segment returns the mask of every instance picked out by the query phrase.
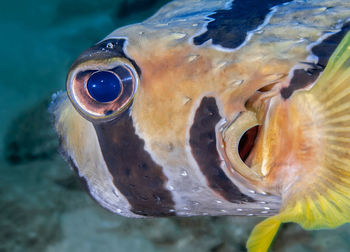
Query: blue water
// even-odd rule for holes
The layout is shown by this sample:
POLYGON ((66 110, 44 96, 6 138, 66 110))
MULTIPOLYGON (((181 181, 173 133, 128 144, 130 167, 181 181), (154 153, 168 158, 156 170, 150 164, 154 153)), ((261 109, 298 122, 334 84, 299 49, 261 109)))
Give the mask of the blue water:
POLYGON ((68 68, 73 61, 82 51, 103 38, 116 28, 130 23, 142 21, 156 11, 165 1, 159 1, 149 7, 144 7, 145 11, 138 11, 132 14, 131 10, 121 11, 120 6, 123 1, 107 0, 96 1, 80 0, 75 1, 61 0, 53 0, 49 1, 39 0, 34 2, 30 1, 20 0, 18 1, 7 1, 1 4, 0 13, 0 26, 1 30, 0 49, 1 54, 0 69, 0 85, 1 89, 0 96, 1 105, 0 110, 0 117, 5 119, 0 125, 0 132, 4 132, 10 122, 23 108, 31 105, 57 91, 63 89, 68 68), (122 18, 118 18, 119 11, 125 13, 122 18))
MULTIPOLYGON (((68 68, 81 51, 95 43, 119 26, 143 20, 154 12, 165 1, 149 4, 140 10, 121 7, 123 1, 109 0, 91 1, 85 0, 67 1, 69 0, 33 1, 18 0, 1 3, 0 14, 0 89, 0 121, 0 251, 125 251, 217 251, 245 251, 244 246, 251 229, 261 219, 255 218, 229 217, 215 217, 156 219, 143 220, 127 219, 110 213, 103 209, 87 196, 76 179, 73 173, 57 153, 57 141, 47 118, 46 105, 52 93, 63 89, 68 68), (8 159, 9 150, 16 151, 18 155, 8 159)), ((350 228, 345 226, 333 231, 321 231, 305 232, 295 224, 284 226, 275 242, 273 251, 350 251, 349 237, 350 228)))

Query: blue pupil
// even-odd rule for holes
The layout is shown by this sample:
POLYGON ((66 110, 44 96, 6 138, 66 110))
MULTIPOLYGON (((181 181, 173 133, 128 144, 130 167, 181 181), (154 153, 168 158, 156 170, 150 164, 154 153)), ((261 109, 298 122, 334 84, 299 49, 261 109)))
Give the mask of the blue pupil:
POLYGON ((87 82, 87 88, 89 93, 96 101, 101 102, 108 102, 112 101, 118 97, 121 91, 121 85, 119 80, 115 75, 110 72, 104 71, 100 71, 91 75, 87 82))

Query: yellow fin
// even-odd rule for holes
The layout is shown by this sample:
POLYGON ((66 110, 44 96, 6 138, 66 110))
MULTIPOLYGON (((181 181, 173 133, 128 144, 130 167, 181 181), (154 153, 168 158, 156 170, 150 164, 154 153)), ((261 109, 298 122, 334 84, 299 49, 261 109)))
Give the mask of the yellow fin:
POLYGON ((247 247, 248 251, 253 252, 263 252, 267 251, 271 244, 276 234, 281 223, 277 218, 277 216, 275 217, 271 217, 266 219, 257 225, 253 230, 247 242, 247 247))
MULTIPOLYGON (((281 105, 287 108, 287 114, 296 121, 289 121, 293 126, 298 125, 298 133, 302 134, 296 148, 301 151, 291 154, 295 162, 287 166, 288 184, 281 185, 282 206, 279 214, 273 217, 268 218, 254 228, 247 243, 248 250, 252 252, 262 252, 267 251, 281 223, 288 222, 296 222, 306 229, 334 228, 350 221, 350 31, 344 38, 330 58, 325 70, 312 88, 307 91, 301 91, 294 93, 292 97, 281 105), (312 144, 315 151, 311 157, 307 148, 312 144)), ((296 130, 294 127, 289 129, 296 130)))
POLYGON ((291 209, 296 208, 301 212, 296 216, 297 211, 294 209, 294 219, 289 219, 289 221, 297 222, 305 228, 311 229, 320 228, 333 228, 350 221, 350 102, 350 33, 347 33, 331 57, 323 73, 317 82, 311 90, 297 93, 290 101, 295 103, 304 104, 304 107, 309 107, 310 119, 312 116, 312 121, 307 125, 309 132, 306 134, 313 134, 320 144, 318 148, 318 161, 310 167, 302 167, 305 171, 304 176, 300 181, 295 183, 284 196, 282 208, 286 210, 291 209))

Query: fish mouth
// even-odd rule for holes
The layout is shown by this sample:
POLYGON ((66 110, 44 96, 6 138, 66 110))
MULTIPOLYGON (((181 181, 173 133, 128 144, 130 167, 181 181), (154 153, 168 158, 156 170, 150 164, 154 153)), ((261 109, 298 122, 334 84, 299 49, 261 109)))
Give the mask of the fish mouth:
POLYGON ((249 167, 249 162, 248 158, 252 152, 253 148, 254 148, 257 137, 259 132, 260 126, 256 125, 258 126, 253 126, 253 127, 249 129, 244 133, 239 141, 238 149, 239 155, 243 162, 247 164, 249 167))
POLYGON ((261 180, 260 174, 246 164, 253 152, 255 147, 255 143, 258 136, 258 130, 260 126, 255 113, 251 111, 246 111, 240 113, 235 120, 225 127, 222 131, 222 136, 221 152, 229 170, 232 176, 236 177, 237 172, 243 178, 249 180, 257 181, 261 180))
POLYGON ((265 89, 257 90, 255 94, 246 102, 245 106, 246 110, 241 112, 228 124, 224 125, 220 131, 221 133, 221 153, 226 164, 228 173, 234 178, 237 178, 244 183, 253 185, 254 189, 259 191, 259 189, 264 187, 263 179, 267 176, 269 171, 263 171, 261 161, 258 157, 262 151, 261 139, 263 138, 265 126, 268 120, 267 115, 270 107, 271 99, 277 95, 273 85, 272 87, 266 87, 265 89))

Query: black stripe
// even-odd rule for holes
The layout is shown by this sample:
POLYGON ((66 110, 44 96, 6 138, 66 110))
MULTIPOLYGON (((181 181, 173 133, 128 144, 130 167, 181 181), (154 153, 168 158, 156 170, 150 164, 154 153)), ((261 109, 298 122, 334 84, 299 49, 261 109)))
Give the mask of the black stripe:
POLYGON ((239 47, 245 40, 249 31, 252 31, 258 28, 258 26, 262 25, 267 15, 272 7, 284 3, 292 1, 290 0, 234 0, 230 9, 228 10, 219 10, 208 17, 214 19, 207 24, 207 31, 193 39, 194 45, 201 45, 212 38, 212 44, 232 49, 239 47))
POLYGON ((251 198, 241 193, 238 187, 234 185, 222 170, 220 166, 220 159, 216 145, 216 136, 215 127, 221 118, 218 109, 215 98, 211 97, 204 97, 202 100, 200 105, 196 112, 193 124, 190 130, 190 140, 189 140, 192 153, 207 181, 209 187, 219 194, 228 201, 236 203, 240 203, 246 201, 254 201, 251 198))
POLYGON ((175 205, 170 191, 165 188, 167 179, 163 173, 162 168, 154 162, 149 154, 144 149, 144 141, 136 135, 132 119, 126 111, 125 113, 115 120, 110 122, 94 124, 97 134, 103 156, 109 170, 113 177, 113 182, 118 189, 127 199, 133 208, 130 210, 136 214, 147 216, 167 216, 176 215, 173 211, 175 205))
POLYGON ((328 37, 319 44, 313 47, 311 50, 314 55, 318 57, 318 63, 305 63, 311 66, 310 68, 306 69, 298 69, 294 70, 293 77, 290 82, 289 86, 281 90, 281 95, 284 99, 288 99, 292 95, 294 91, 304 88, 315 81, 324 69, 328 63, 328 61, 338 45, 342 40, 348 31, 350 31, 350 22, 344 24, 340 31, 328 37))

